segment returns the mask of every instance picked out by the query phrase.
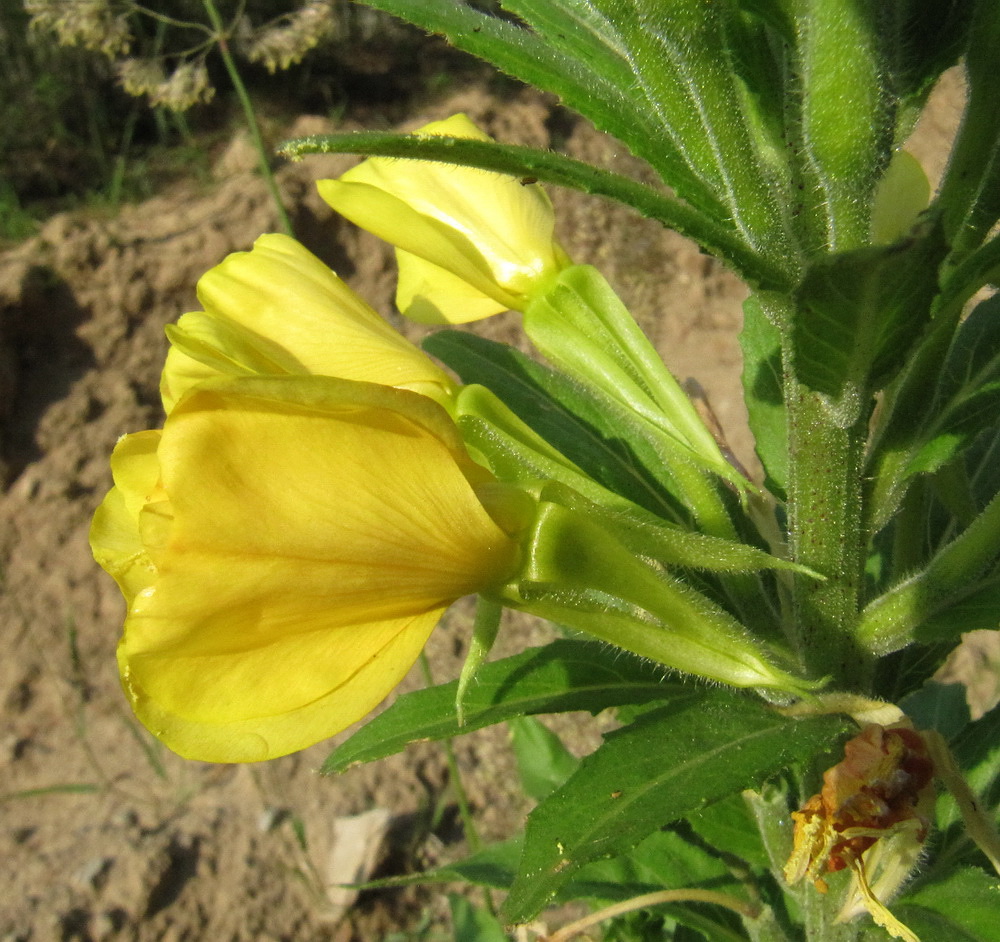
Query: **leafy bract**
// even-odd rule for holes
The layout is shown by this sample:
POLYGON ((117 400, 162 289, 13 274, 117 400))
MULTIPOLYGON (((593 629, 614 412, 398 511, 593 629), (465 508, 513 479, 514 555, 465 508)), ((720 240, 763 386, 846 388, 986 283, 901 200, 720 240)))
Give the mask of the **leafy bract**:
POLYGON ((506 917, 517 923, 532 918, 579 868, 590 862, 626 852, 663 825, 744 788, 759 785, 778 770, 810 757, 852 726, 845 718, 825 716, 793 721, 733 692, 690 690, 690 694, 642 715, 632 724, 609 734, 601 748, 585 759, 576 773, 529 816, 522 862, 506 906, 506 917))
POLYGON ((917 474, 932 474, 968 451, 980 435, 996 429, 996 416, 1000 407, 1000 296, 995 295, 977 305, 956 331, 928 407, 920 410, 910 408, 897 410, 880 442, 872 488, 873 522, 876 527, 883 525, 895 510, 910 480, 917 474))
POLYGON ((846 406, 845 423, 855 420, 868 394, 884 385, 900 370, 919 335, 929 321, 932 301, 937 288, 937 267, 945 251, 940 226, 928 218, 907 240, 890 246, 865 248, 821 257, 810 266, 798 294, 793 336, 795 373, 800 382, 846 406))
POLYGON ((402 750, 409 743, 447 738, 523 715, 583 710, 595 713, 610 706, 661 700, 686 699, 698 695, 693 687, 664 681, 661 669, 619 652, 610 657, 606 647, 592 642, 560 640, 481 667, 464 701, 465 726, 458 726, 455 708, 456 682, 406 694, 335 750, 322 767, 325 773, 342 771, 351 765, 388 756, 402 750))

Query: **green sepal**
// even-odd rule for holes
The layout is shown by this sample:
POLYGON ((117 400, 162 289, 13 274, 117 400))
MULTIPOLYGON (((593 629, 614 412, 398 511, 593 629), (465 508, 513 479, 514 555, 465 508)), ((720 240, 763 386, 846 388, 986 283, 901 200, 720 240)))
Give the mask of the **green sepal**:
POLYGON ((822 682, 808 682, 773 665, 764 649, 735 619, 704 594, 636 555, 587 514, 576 512, 558 504, 541 502, 532 531, 524 538, 524 557, 517 575, 497 593, 505 604, 577 629, 676 670, 735 686, 765 688, 796 696, 806 696, 822 682))
POLYGON ((805 178, 803 216, 822 247, 836 251, 857 249, 868 243, 873 192, 888 160, 896 133, 896 98, 884 91, 883 78, 891 52, 886 46, 894 35, 873 3, 845 3, 840 0, 817 0, 808 4, 799 4, 796 13, 797 40, 793 65, 799 77, 799 121, 803 148, 799 159, 805 178))
POLYGON ((459 728, 465 725, 464 707, 470 686, 474 681, 477 673, 489 654, 497 636, 503 609, 490 599, 480 596, 477 600, 477 608, 471 638, 456 689, 455 712, 459 728))
POLYGON ((577 265, 564 270, 531 299, 524 313, 524 329, 540 352, 559 369, 590 384, 671 437, 688 452, 692 461, 717 473, 736 486, 745 487, 748 483, 724 458, 719 447, 689 399, 631 315, 602 275, 590 265, 577 265))
POLYGON ((558 504, 597 522, 635 555, 655 560, 662 565, 722 573, 742 573, 776 570, 795 572, 821 580, 822 576, 797 563, 771 555, 747 543, 729 540, 689 531, 660 519, 638 507, 620 507, 597 504, 569 489, 557 484, 546 484, 537 491, 539 500, 558 504))
POLYGON ((535 484, 540 481, 555 481, 568 486, 598 503, 608 506, 631 507, 632 502, 597 482, 551 445, 524 422, 489 389, 477 384, 463 386, 454 400, 453 414, 467 447, 482 460, 500 480, 518 484, 535 484))
POLYGON ((488 388, 536 436, 529 443, 483 392, 459 392, 459 422, 467 441, 486 455, 498 476, 514 475, 513 480, 550 478, 570 484, 587 496, 602 502, 596 491, 574 482, 555 467, 552 474, 529 470, 537 459, 530 452, 579 469, 599 484, 666 519, 690 521, 691 511, 683 502, 681 489, 670 471, 681 466, 681 474, 699 474, 670 437, 661 433, 602 392, 532 360, 508 346, 461 331, 440 331, 425 339, 423 347, 454 370, 464 383, 488 388), (503 442, 498 441, 494 430, 503 428, 503 442), (549 444, 542 448, 537 443, 538 436, 549 444), (503 453, 508 444, 512 449, 509 457, 503 453))

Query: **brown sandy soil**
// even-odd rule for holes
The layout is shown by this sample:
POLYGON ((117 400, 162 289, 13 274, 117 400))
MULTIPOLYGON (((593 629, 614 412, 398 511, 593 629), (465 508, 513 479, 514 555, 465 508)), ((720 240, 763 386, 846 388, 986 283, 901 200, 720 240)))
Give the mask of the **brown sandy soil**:
MULTIPOLYGON (((414 746, 403 755, 326 780, 315 773, 330 743, 268 764, 234 767, 187 762, 165 751, 132 719, 118 686, 113 654, 124 609, 115 585, 93 564, 86 541, 90 515, 110 484, 107 457, 120 434, 160 424, 156 385, 165 350, 163 325, 196 306, 194 287, 199 275, 276 224, 246 143, 238 138, 217 163, 219 181, 207 191, 181 186, 108 220, 61 214, 35 238, 0 257, 0 446, 7 489, 0 497, 0 626, 0 795, 0 940, 361 940, 417 938, 415 925, 446 926, 444 894, 411 890, 368 894, 338 923, 329 861, 338 818, 386 808, 392 824, 379 873, 392 873, 458 856, 463 846, 442 751, 435 745, 414 746)), ((555 193, 560 232, 574 259, 598 264, 638 316, 678 375, 698 378, 742 458, 751 453, 739 391, 740 284, 684 240, 620 207, 574 194, 555 193)), ((316 195, 311 181, 343 171, 351 159, 330 157, 282 167, 279 180, 301 238, 388 317, 394 282, 387 247, 335 219, 316 195)), ((611 143, 532 92, 512 91, 503 102, 476 87, 415 115, 410 127, 463 110, 500 139, 563 150, 597 162, 630 164, 611 143)), ((513 760, 502 728, 462 737, 455 746, 474 810, 487 840, 511 834, 528 808, 516 789, 513 760)), ((457 676, 471 615, 468 602, 457 604, 428 646, 432 671, 441 680, 457 676)), ((546 626, 518 619, 501 635, 502 654, 546 640, 546 626)), ((588 717, 568 717, 560 725, 581 752, 596 745, 598 731, 588 717)), ((518 344, 517 321, 510 314, 482 325, 488 335, 518 344)), ((324 131, 322 119, 302 119, 289 136, 324 131)), ((415 671, 402 690, 422 683, 415 671)))

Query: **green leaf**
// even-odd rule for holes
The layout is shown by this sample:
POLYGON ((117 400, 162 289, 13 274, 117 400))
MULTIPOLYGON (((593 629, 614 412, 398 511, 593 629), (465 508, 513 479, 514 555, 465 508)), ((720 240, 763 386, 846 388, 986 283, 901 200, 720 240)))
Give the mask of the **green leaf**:
MULTIPOLYGON (((985 809, 995 809, 1000 803, 1000 706, 997 706, 976 721, 968 724, 954 739, 950 744, 955 759, 967 782, 985 809)), ((957 824, 958 835, 947 835, 952 840, 957 836, 968 843, 956 804, 950 796, 943 796, 939 801, 938 824, 943 829, 957 824)))
POLYGON ((943 684, 932 680, 901 700, 898 705, 920 730, 936 730, 947 740, 951 739, 971 721, 964 685, 956 683, 943 684))
POLYGON ((523 0, 511 4, 523 21, 517 23, 473 8, 457 0, 366 0, 367 5, 392 13, 430 32, 443 34, 455 46, 480 57, 522 81, 558 95, 564 104, 588 118, 596 127, 624 141, 634 154, 651 162, 684 199, 719 218, 725 218, 717 198, 688 164, 668 129, 663 127, 636 86, 629 61, 630 51, 621 44, 612 21, 590 5, 570 0, 523 0))
MULTIPOLYGON (((632 68, 634 85, 645 94, 650 110, 675 143, 687 165, 704 180, 726 208, 746 243, 779 265, 789 265, 790 249, 782 199, 786 192, 769 171, 769 161, 758 152, 758 142, 744 108, 745 103, 726 41, 727 21, 721 4, 706 4, 700 0, 671 0, 668 7, 659 0, 630 0, 626 3, 596 3, 612 15, 632 68)), ((673 180, 661 169, 664 180, 673 186, 673 180)), ((660 171, 657 159, 647 158, 660 171)))
POLYGON ((682 197, 711 210, 717 218, 725 218, 725 212, 719 208, 720 193, 705 183, 703 171, 689 153, 690 144, 649 100, 644 78, 648 65, 625 23, 631 5, 636 3, 610 5, 588 0, 503 0, 503 6, 518 14, 544 43, 562 51, 572 60, 585 62, 592 73, 607 79, 615 90, 618 101, 608 101, 609 109, 619 121, 627 115, 623 104, 644 126, 647 140, 641 140, 635 127, 630 128, 622 122, 616 130, 603 126, 593 112, 604 104, 593 99, 605 97, 598 86, 575 101, 565 98, 567 103, 604 130, 609 130, 628 144, 634 153, 647 159, 682 197))
POLYGON ((793 334, 796 377, 809 388, 844 402, 849 414, 844 421, 853 421, 866 403, 868 394, 885 385, 900 369, 930 318, 930 307, 937 289, 937 268, 945 250, 940 225, 926 220, 913 237, 891 246, 864 248, 819 258, 811 265, 798 292, 793 334))
POLYGON ((458 727, 455 709, 457 681, 403 695, 335 750, 321 768, 324 773, 339 772, 356 763, 367 762, 399 752, 412 742, 447 738, 524 715, 582 710, 594 712, 616 705, 696 696, 690 686, 664 682, 662 669, 593 642, 559 640, 500 661, 485 664, 477 674, 476 683, 469 689, 465 703, 465 726, 458 727))
MULTIPOLYGON (((665 889, 703 888, 725 893, 741 900, 745 900, 745 891, 720 859, 689 842, 676 832, 658 831, 650 835, 628 854, 609 860, 596 861, 580 869, 558 892, 555 901, 567 903, 585 898, 599 905, 605 905, 665 889)), ((681 924, 704 933, 708 939, 730 941, 744 937, 738 930, 739 918, 720 907, 697 908, 679 904, 661 905, 655 908, 681 924)))
POLYGON ((588 115, 599 127, 612 133, 629 130, 620 126, 627 116, 639 121, 641 127, 646 124, 627 95, 627 88, 618 88, 613 80, 618 76, 602 77, 577 56, 568 54, 533 31, 507 19, 498 17, 454 0, 365 0, 367 5, 395 15, 429 32, 443 34, 455 46, 482 58, 523 81, 559 95, 567 104, 588 115))
POLYGON ((57 794, 85 794, 101 792, 103 786, 93 783, 66 783, 49 786, 20 790, 12 792, 0 793, 0 802, 19 799, 33 798, 57 794))
POLYGON ((495 889, 507 890, 513 882, 523 845, 523 835, 518 835, 505 841, 490 845, 462 860, 426 871, 371 880, 357 886, 361 890, 462 882, 495 889))
POLYGON ((1000 8, 989 2, 978 2, 968 31, 969 41, 965 54, 968 94, 965 113, 939 193, 939 201, 943 209, 948 240, 959 255, 978 246, 995 224, 1000 207, 1000 126, 995 119, 996 102, 1000 91, 1000 71, 996 67, 996 50, 1000 41, 1000 8))
POLYGON ((760 783, 778 770, 807 759, 852 728, 846 719, 826 715, 799 721, 784 718, 761 705, 731 692, 703 691, 642 715, 631 725, 609 734, 601 748, 583 760, 580 769, 529 817, 521 868, 506 904, 506 918, 518 923, 532 918, 574 873, 586 864, 607 856, 625 853, 663 825, 740 790, 760 783))
POLYGON ((895 34, 898 43, 896 61, 891 64, 899 96, 913 108, 921 106, 931 88, 943 71, 953 65, 965 51, 976 0, 904 0, 899 6, 898 20, 899 26, 895 34))
POLYGON ((787 416, 784 401, 784 388, 780 330, 772 324, 766 315, 760 298, 752 295, 744 304, 743 328, 739 338, 743 356, 743 389, 757 454, 765 470, 767 486, 779 497, 784 497, 788 470, 788 439, 787 416))
POLYGON ((935 471, 966 449, 982 431, 996 428, 996 417, 1000 409, 1000 296, 995 295, 977 306, 962 324, 956 334, 941 374, 934 404, 917 435, 918 447, 913 448, 904 472, 907 476, 935 471))
POLYGON ((508 721, 512 745, 518 765, 522 788, 529 797, 537 801, 543 800, 554 790, 563 784, 579 765, 579 760, 567 750, 559 737, 540 721, 532 716, 519 716, 508 721))
POLYGON ((919 885, 892 904, 893 914, 925 940, 947 940, 951 942, 997 942, 997 915, 1000 910, 1000 885, 995 876, 973 868, 965 868, 940 881, 919 885))
POLYGON ((451 913, 454 942, 509 942, 509 938, 498 920, 488 911, 474 906, 467 898, 454 894, 447 894, 451 913))
POLYGON ((581 867, 559 891, 555 899, 566 902, 582 898, 604 903, 615 902, 658 890, 728 882, 732 876, 720 860, 686 841, 674 831, 654 831, 627 854, 605 860, 599 860, 581 867))
POLYGON ((695 832, 718 852, 740 858, 753 868, 766 871, 770 866, 770 859, 764 846, 754 817, 743 795, 734 794, 720 800, 699 811, 690 814, 686 819, 695 832))

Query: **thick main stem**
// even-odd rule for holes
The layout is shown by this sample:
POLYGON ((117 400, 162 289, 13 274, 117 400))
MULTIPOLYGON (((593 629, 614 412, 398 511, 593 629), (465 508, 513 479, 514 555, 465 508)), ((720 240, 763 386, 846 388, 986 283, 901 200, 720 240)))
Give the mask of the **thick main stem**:
POLYGON ((789 544, 793 560, 825 576, 824 581, 795 577, 795 600, 799 655, 808 672, 815 677, 831 676, 836 686, 865 691, 870 673, 869 659, 859 651, 853 635, 858 618, 865 545, 862 520, 862 459, 865 422, 861 421, 842 429, 819 395, 794 382, 789 384, 788 411, 789 443, 789 544))

